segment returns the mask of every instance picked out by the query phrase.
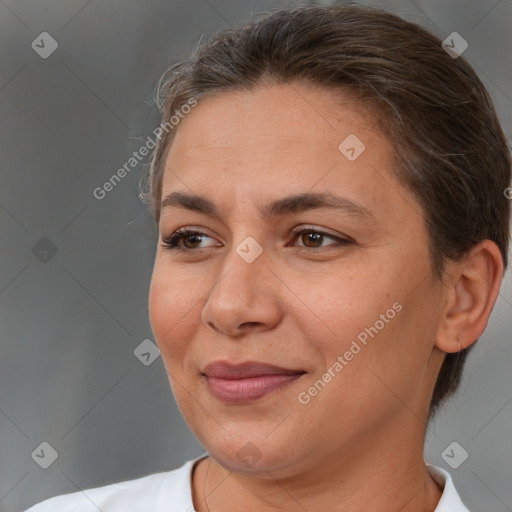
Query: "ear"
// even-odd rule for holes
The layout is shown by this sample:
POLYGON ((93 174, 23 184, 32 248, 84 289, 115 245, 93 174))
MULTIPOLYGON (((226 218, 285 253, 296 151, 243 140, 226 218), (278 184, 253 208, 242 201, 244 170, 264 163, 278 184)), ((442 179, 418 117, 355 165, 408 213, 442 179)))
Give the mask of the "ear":
POLYGON ((445 303, 436 339, 435 346, 444 352, 451 353, 460 351, 475 342, 481 335, 487 325, 489 317, 498 295, 504 271, 503 261, 498 246, 490 240, 485 240, 480 242, 471 249, 462 262, 450 264, 445 286, 445 303))

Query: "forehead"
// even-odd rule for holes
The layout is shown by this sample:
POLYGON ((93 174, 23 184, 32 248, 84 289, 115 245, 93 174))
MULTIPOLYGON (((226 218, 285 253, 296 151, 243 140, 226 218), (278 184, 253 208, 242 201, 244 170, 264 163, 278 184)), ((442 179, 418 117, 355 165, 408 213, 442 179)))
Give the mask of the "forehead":
POLYGON ((332 90, 298 84, 284 84, 247 91, 224 92, 203 98, 198 104, 180 123, 173 142, 167 154, 162 191, 163 198, 176 191, 212 198, 218 204, 259 200, 260 205, 282 197, 309 192, 334 192, 365 206, 379 215, 400 217, 407 206, 418 209, 409 193, 401 187, 392 174, 392 145, 376 128, 376 120, 360 102, 353 97, 334 94, 332 90))
POLYGON ((263 177, 274 182, 288 179, 295 180, 300 178, 310 181, 319 177, 314 174, 326 174, 334 164, 345 173, 357 171, 361 175, 364 166, 361 162, 369 163, 378 160, 380 167, 389 166, 391 148, 386 138, 375 129, 375 120, 362 103, 347 95, 337 94, 328 89, 296 83, 262 87, 249 91, 233 91, 217 93, 200 100, 198 104, 179 124, 172 144, 167 153, 163 183, 176 181, 176 174, 190 173, 191 178, 202 179, 202 173, 206 172, 211 176, 216 172, 225 172, 224 178, 235 179, 240 173, 244 174, 244 180, 263 177), (351 145, 361 155, 351 161, 346 158, 351 145))
MULTIPOLYGON (((234 157, 228 153, 235 149, 240 152, 246 150, 262 156, 268 150, 297 150, 300 143, 301 152, 327 146, 337 150, 337 142, 341 142, 351 132, 364 138, 363 133, 372 132, 375 121, 366 105, 347 92, 335 92, 330 89, 298 83, 259 87, 249 91, 227 91, 219 92, 201 99, 197 107, 180 122, 170 151, 175 158, 185 152, 190 157, 208 153, 212 155, 217 152, 219 156, 234 157)), ((388 142, 381 137, 380 143, 388 142)))

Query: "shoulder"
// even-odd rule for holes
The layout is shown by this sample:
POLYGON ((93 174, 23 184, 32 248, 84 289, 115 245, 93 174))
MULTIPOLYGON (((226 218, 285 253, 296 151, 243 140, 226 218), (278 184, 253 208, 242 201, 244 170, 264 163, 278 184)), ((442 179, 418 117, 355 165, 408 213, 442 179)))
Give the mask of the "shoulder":
MULTIPOLYGON (((191 490, 191 473, 193 464, 200 459, 195 459, 187 462, 180 468, 165 472, 156 473, 139 478, 110 484, 105 486, 93 488, 62 495, 47 499, 29 508, 24 512, 96 512, 100 511, 105 512, 146 512, 150 510, 154 512, 168 511, 169 503, 183 508, 183 512, 192 507, 191 490)), ((181 512, 181 508, 174 509, 181 512)))

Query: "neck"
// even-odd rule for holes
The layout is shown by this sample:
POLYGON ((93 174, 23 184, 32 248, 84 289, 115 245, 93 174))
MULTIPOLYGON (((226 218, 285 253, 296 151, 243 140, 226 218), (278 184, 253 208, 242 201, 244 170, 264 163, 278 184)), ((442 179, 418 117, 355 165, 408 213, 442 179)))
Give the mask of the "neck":
POLYGON ((336 461, 325 461, 310 472, 290 477, 277 479, 269 472, 266 477, 258 478, 237 475, 226 470, 211 458, 202 459, 197 468, 194 489, 194 499, 195 509, 199 512, 234 512, 242 509, 261 512, 274 511, 290 512, 300 510, 326 510, 352 512, 366 512, 370 506, 382 512, 434 512, 442 493, 426 469, 422 456, 412 457, 405 459, 403 447, 395 446, 379 464, 374 458, 371 464, 361 464, 352 472, 348 471, 346 465, 336 461))
MULTIPOLYGON (((248 476, 229 472, 209 457, 199 462, 193 476, 193 496, 195 508, 198 512, 233 512, 243 509, 260 512, 281 512, 326 510, 349 512, 366 512, 370 507, 383 512, 434 512, 442 492, 427 471, 423 458, 423 447, 424 431, 410 435, 396 436, 396 429, 390 428, 389 432, 381 431, 371 438, 354 443, 355 447, 342 453, 333 450, 329 458, 321 458, 316 465, 310 464, 308 471, 284 474, 270 473, 248 476)), ((415 432, 409 429, 404 432, 415 432)))

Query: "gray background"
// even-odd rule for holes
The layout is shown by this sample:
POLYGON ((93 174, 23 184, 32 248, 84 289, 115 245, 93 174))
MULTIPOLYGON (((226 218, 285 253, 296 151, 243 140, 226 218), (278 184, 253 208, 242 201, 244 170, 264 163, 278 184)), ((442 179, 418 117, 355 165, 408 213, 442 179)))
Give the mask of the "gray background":
MULTIPOLYGON (((133 353, 143 339, 152 339, 147 310, 147 298, 156 241, 156 228, 138 198, 139 166, 102 200, 94 199, 92 189, 102 185, 137 150, 159 122, 152 100, 156 80, 171 63, 188 56, 201 37, 268 9, 303 5, 299 2, 195 0, 183 1, 88 0, 54 1, 0 0, 0 230, 1 234, 0 297, 1 346, 0 371, 0 512, 18 511, 51 496, 174 468, 203 452, 186 427, 173 400, 161 358, 146 367, 133 353), (43 60, 30 45, 45 30, 60 46, 49 58, 43 60), (30 455, 44 441, 58 451, 58 459, 45 470, 30 455)), ((464 384, 455 400, 437 417, 427 436, 426 460, 449 469, 464 500, 471 509, 501 512, 512 509, 510 428, 512 423, 511 331, 512 302, 511 279, 508 271, 486 332, 469 359, 464 384), (451 469, 441 457, 443 450, 456 440, 470 455, 458 469, 451 469)), ((470 44, 464 55, 483 79, 495 103, 508 138, 512 140, 511 0, 406 1, 365 2, 394 12, 429 28, 442 38, 457 30, 470 44)))

